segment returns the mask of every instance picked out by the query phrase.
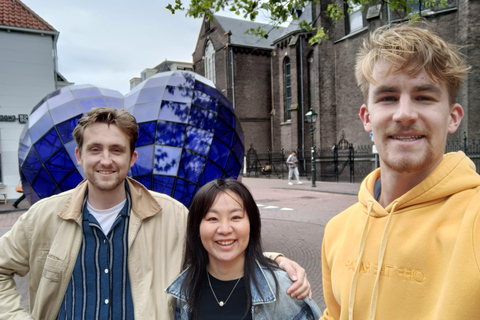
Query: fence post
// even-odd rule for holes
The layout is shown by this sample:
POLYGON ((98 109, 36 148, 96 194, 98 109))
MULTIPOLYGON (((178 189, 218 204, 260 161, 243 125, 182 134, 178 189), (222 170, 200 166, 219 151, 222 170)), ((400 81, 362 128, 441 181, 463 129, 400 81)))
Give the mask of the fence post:
POLYGON ((254 161, 255 177, 258 177, 258 155, 255 149, 253 149, 253 144, 251 144, 251 148, 253 151, 254 161))
POLYGON ((353 183, 354 181, 354 151, 353 144, 350 144, 349 146, 350 170, 350 182, 353 183))
POLYGON ((250 176, 251 168, 251 158, 253 154, 253 144, 251 144, 249 150, 248 149, 246 158, 247 164, 247 175, 250 176))
POLYGON ((314 144, 311 149, 312 149, 311 164, 311 169, 312 183, 312 187, 316 187, 316 182, 315 184, 316 178, 316 147, 314 144))
POLYGON ((337 183, 339 180, 338 161, 338 146, 339 145, 335 144, 333 149, 334 157, 334 170, 336 181, 337 183))

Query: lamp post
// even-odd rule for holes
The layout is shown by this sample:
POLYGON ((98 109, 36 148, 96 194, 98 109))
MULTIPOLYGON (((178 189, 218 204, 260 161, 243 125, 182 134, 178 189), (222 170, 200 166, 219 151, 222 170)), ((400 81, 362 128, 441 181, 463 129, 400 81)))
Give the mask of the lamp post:
POLYGON ((314 137, 315 125, 318 115, 311 107, 310 109, 305 115, 307 122, 311 124, 310 131, 312 143, 311 144, 311 163, 312 183, 312 187, 316 187, 316 182, 315 184, 316 177, 316 173, 315 152, 314 137))

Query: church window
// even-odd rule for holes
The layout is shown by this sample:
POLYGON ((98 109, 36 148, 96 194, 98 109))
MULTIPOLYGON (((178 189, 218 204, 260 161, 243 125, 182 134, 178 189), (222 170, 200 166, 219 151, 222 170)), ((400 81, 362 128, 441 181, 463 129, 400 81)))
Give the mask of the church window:
POLYGON ((284 61, 284 80, 285 86, 284 90, 285 94, 285 117, 284 121, 288 121, 291 120, 291 75, 290 60, 287 56, 284 61))
POLYGON ((205 77, 211 80, 215 83, 216 83, 215 67, 215 51, 213 45, 211 41, 208 41, 205 51, 204 59, 205 67, 205 77))

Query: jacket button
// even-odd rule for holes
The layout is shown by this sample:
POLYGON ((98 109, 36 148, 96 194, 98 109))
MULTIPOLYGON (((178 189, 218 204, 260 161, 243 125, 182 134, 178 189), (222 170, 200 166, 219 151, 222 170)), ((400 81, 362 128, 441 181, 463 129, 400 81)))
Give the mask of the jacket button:
POLYGON ((259 308, 260 310, 259 306, 257 306, 254 308, 254 312, 257 313, 259 313, 259 308))

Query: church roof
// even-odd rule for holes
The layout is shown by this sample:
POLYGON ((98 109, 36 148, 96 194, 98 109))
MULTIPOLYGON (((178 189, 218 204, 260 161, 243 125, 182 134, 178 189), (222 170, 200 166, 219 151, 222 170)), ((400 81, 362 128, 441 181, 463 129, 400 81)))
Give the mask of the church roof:
POLYGON ((288 35, 296 32, 301 30, 300 22, 305 20, 308 24, 312 22, 312 13, 311 2, 307 3, 305 7, 301 12, 298 19, 296 20, 292 20, 288 27, 283 29, 283 33, 272 41, 278 40, 288 35))
POLYGON ((0 25, 21 28, 39 30, 51 31, 58 32, 53 27, 39 16, 32 10, 19 0, 0 0, 0 25))
POLYGON ((238 45, 250 47, 273 49, 272 45, 273 41, 282 35, 286 28, 283 27, 275 28, 268 24, 237 19, 214 15, 214 20, 215 18, 225 32, 231 31, 230 43, 234 45, 238 45), (256 29, 260 27, 268 33, 268 38, 266 39, 250 34, 244 32, 252 28, 256 29))

